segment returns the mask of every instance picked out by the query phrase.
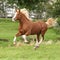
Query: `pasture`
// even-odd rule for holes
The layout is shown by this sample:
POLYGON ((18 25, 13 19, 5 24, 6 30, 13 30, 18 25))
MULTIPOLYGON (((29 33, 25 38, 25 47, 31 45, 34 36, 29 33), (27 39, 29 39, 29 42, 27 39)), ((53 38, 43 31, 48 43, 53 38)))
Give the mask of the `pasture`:
MULTIPOLYGON (((60 35, 57 35, 53 29, 48 29, 45 35, 45 40, 41 43, 40 47, 36 50, 33 49, 34 45, 33 43, 32 45, 23 43, 23 39, 20 37, 17 38, 18 43, 20 40, 21 44, 21 45, 17 47, 18 46, 13 46, 13 38, 16 33, 17 31, 18 33, 18 22, 12 22, 11 19, 2 19, 1 17, 0 22, 0 60, 60 60, 60 40, 59 42, 58 38, 60 35), (46 44, 45 42, 50 41, 48 40, 54 41, 50 44, 46 44)), ((35 40, 36 36, 28 36, 27 39, 32 41, 33 37, 35 40)))

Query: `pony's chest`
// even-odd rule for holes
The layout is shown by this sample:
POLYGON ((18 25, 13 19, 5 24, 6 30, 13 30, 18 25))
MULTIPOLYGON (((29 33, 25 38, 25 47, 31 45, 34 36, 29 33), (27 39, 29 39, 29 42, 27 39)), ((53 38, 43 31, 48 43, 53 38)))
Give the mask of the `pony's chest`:
POLYGON ((28 25, 23 25, 22 29, 25 33, 26 32, 30 29, 30 26, 28 25))

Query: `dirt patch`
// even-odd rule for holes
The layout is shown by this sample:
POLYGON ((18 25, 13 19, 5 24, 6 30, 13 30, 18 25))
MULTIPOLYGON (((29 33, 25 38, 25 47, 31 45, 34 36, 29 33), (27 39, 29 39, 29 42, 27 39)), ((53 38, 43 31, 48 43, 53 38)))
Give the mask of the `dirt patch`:
MULTIPOLYGON (((23 42, 19 42, 21 41, 17 42, 15 46, 18 47, 26 45, 33 46, 35 45, 35 41, 32 41, 28 44, 27 44, 23 42)), ((53 42, 55 41, 52 40, 48 40, 50 41, 44 41, 40 44, 49 45, 56 43, 54 44, 60 44, 60 41, 53 42)))
POLYGON ((53 44, 53 41, 51 40, 47 41, 42 42, 42 44, 50 45, 53 44))
POLYGON ((25 44, 21 42, 17 42, 16 45, 16 47, 23 46, 25 44))

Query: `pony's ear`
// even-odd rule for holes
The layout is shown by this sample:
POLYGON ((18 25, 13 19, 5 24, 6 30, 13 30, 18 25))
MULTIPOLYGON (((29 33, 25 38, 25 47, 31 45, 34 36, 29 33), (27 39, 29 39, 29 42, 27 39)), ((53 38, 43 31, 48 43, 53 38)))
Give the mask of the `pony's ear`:
POLYGON ((14 10, 17 12, 17 9, 14 10))
POLYGON ((15 9, 16 13, 17 11, 20 12, 20 9, 15 9))
POLYGON ((19 12, 20 14, 20 10, 19 8, 19 12))
POLYGON ((20 14, 20 9, 18 9, 17 10, 20 14))

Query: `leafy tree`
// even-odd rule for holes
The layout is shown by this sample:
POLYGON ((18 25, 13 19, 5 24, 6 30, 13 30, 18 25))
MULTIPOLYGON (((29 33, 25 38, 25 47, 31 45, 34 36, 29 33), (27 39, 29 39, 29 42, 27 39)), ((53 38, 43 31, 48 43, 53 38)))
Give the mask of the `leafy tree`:
POLYGON ((39 12, 40 14, 44 11, 47 12, 48 15, 55 17, 60 15, 60 0, 8 0, 8 3, 12 4, 16 3, 20 8, 25 8, 23 7, 30 9, 31 10, 35 10, 39 12))
POLYGON ((23 7, 25 7, 31 9, 40 9, 42 5, 42 3, 45 3, 50 0, 18 0, 18 4, 23 7))
POLYGON ((59 17, 60 15, 60 0, 56 0, 56 1, 53 5, 54 9, 53 7, 53 16, 55 17, 59 17))

